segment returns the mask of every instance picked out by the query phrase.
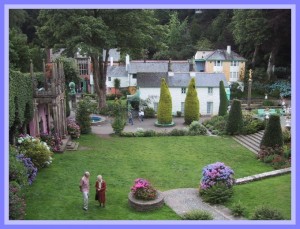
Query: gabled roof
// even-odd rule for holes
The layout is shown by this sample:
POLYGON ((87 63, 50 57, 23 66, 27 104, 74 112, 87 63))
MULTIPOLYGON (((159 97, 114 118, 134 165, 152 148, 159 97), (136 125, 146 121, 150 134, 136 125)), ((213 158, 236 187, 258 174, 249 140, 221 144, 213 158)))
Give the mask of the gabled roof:
POLYGON ((235 60, 236 61, 246 61, 246 59, 241 56, 233 51, 230 52, 230 54, 226 51, 228 50, 221 50, 220 49, 213 51, 213 52, 206 56, 205 60, 207 61, 214 60, 231 61, 235 60))
MULTIPOLYGON (((173 76, 168 76, 167 73, 138 73, 137 76, 137 86, 143 88, 152 88, 150 87, 156 88, 160 87, 160 83, 162 78, 165 78, 167 83, 170 88, 179 87, 188 87, 188 85, 192 77, 189 73, 176 73, 175 72, 173 76)), ((196 85, 196 87, 200 88, 201 87, 219 87, 219 81, 223 81, 225 87, 229 87, 225 75, 222 73, 195 73, 196 85)))
MULTIPOLYGON (((131 61, 129 67, 129 73, 131 74, 135 74, 143 72, 143 73, 152 72, 150 73, 168 72, 168 61, 164 60, 160 61, 155 61, 141 62, 137 62, 131 61)), ((171 68, 172 72, 188 72, 189 70, 189 63, 186 61, 171 61, 171 68)))
POLYGON ((125 66, 108 66, 107 71, 107 77, 128 77, 128 75, 126 71, 125 66))

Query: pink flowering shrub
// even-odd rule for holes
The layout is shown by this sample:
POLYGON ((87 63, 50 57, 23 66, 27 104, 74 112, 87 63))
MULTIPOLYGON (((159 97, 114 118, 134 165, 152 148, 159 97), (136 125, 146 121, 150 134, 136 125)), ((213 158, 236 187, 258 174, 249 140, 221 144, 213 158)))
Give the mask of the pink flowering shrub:
POLYGON ((206 202, 215 203, 220 203, 224 202, 232 196, 233 192, 232 187, 234 183, 234 177, 233 179, 234 172, 232 169, 221 162, 216 162, 216 163, 205 166, 202 171, 202 178, 200 184, 200 194, 206 202))
POLYGON ((131 187, 131 192, 132 190, 133 196, 137 199, 148 200, 152 200, 156 198, 157 194, 157 192, 148 181, 142 178, 139 178, 135 180, 135 184, 131 187))
POLYGON ((73 138, 79 138, 80 136, 80 131, 81 133, 80 127, 76 122, 74 119, 68 119, 67 122, 67 130, 69 135, 73 138))
POLYGON ((52 152, 60 152, 62 144, 62 140, 57 133, 47 134, 49 133, 43 133, 40 135, 40 139, 44 142, 46 142, 52 152))

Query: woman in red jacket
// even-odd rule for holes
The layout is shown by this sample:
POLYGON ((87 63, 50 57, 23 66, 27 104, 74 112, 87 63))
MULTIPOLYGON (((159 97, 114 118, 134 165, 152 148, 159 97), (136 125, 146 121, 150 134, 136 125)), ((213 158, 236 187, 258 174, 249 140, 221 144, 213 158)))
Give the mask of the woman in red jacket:
POLYGON ((103 180, 101 175, 99 175, 98 174, 97 179, 95 186, 98 198, 98 200, 101 207, 101 203, 103 207, 105 207, 105 203, 106 197, 105 199, 106 186, 106 182, 103 180))

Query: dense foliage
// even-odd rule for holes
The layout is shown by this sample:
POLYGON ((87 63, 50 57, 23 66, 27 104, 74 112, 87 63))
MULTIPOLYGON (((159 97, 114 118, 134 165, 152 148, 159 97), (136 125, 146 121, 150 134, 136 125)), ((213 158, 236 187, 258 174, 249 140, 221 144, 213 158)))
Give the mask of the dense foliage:
POLYGON ((189 84, 187 93, 184 106, 184 119, 185 123, 189 125, 190 124, 194 121, 198 121, 200 116, 199 112, 200 108, 199 101, 196 89, 196 85, 195 78, 192 78, 189 84))
POLYGON ((182 218, 184 220, 213 220, 213 216, 209 212, 200 210, 192 210, 192 211, 185 213, 182 218))
POLYGON ((234 135, 239 134, 243 126, 243 122, 241 106, 241 102, 238 100, 233 100, 229 114, 227 123, 226 128, 226 130, 227 134, 232 135, 234 135))
POLYGON ((13 181, 9 183, 9 219, 12 220, 23 220, 25 216, 26 205, 25 200, 24 194, 23 194, 19 184, 17 182, 13 181))
POLYGON ((270 115, 269 120, 267 123, 265 131, 260 145, 263 146, 268 147, 283 146, 283 141, 282 130, 280 120, 280 116, 276 115, 270 115))
POLYGON ((161 80, 160 97, 158 107, 157 115, 157 119, 159 124, 171 124, 172 122, 172 100, 170 92, 167 84, 164 78, 161 80))
POLYGON ((224 82, 222 81, 220 81, 219 85, 220 95, 220 99, 219 110, 218 114, 219 116, 223 116, 227 114, 227 112, 228 102, 226 93, 224 85, 224 82))
MULTIPOLYGON (((21 72, 10 70, 9 73, 9 119, 10 137, 13 138, 17 136, 19 129, 24 128, 29 123, 33 116, 33 99, 32 82, 30 77, 25 75, 21 72)), ((12 139, 9 140, 12 141, 12 139)))
POLYGON ((93 105, 94 105, 89 98, 90 97, 84 97, 84 99, 83 99, 78 102, 76 113, 76 123, 80 126, 80 130, 82 134, 87 134, 91 132, 91 122, 90 115, 93 113, 94 109, 93 105))
POLYGON ((279 210, 271 208, 271 207, 263 205, 258 207, 257 208, 254 213, 252 217, 252 220, 284 220, 284 218, 282 214, 279 210))

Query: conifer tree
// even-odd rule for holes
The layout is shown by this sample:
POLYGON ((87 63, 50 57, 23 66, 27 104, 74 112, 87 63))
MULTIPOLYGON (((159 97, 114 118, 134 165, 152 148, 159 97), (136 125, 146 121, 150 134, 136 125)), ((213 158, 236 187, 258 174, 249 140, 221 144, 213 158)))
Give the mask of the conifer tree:
POLYGON ((171 124, 172 122, 172 101, 171 94, 170 94, 168 86, 164 78, 162 78, 161 83, 160 94, 160 98, 158 106, 157 117, 159 125, 160 124, 171 124))
POLYGON ((241 102, 238 100, 233 100, 233 102, 230 110, 226 127, 226 132, 231 135, 239 134, 243 126, 243 122, 241 106, 241 102))
POLYGON ((192 78, 189 84, 187 93, 185 101, 184 116, 185 124, 189 125, 190 124, 194 121, 198 121, 200 116, 199 111, 200 106, 199 105, 199 100, 197 94, 196 87, 195 78, 192 78))
POLYGON ((271 147, 279 146, 283 146, 283 139, 281 126, 280 121, 280 117, 277 115, 270 115, 269 120, 266 127, 262 140, 260 146, 271 147))
POLYGON ((220 99, 219 110, 218 114, 219 116, 223 116, 227 114, 228 101, 227 98, 225 89, 224 84, 223 80, 222 82, 221 80, 219 84, 220 95, 220 99))

